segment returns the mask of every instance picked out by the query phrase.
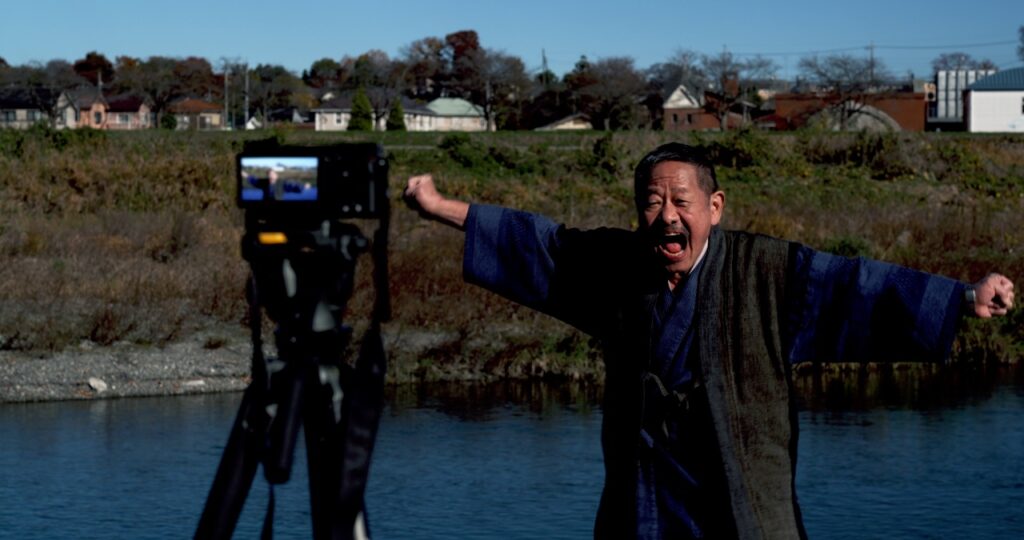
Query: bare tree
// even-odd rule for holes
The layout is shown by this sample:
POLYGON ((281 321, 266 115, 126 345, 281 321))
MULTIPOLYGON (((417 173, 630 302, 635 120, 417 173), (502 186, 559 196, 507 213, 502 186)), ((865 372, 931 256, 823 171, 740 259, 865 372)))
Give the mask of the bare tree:
POLYGON ((564 80, 577 111, 588 114, 594 125, 606 130, 635 127, 637 123, 637 112, 638 100, 642 96, 646 83, 642 73, 634 67, 634 59, 627 57, 609 57, 590 63, 585 57, 581 57, 573 71, 566 75, 564 80))
POLYGON ((886 81, 891 79, 885 66, 879 59, 872 57, 866 58, 847 55, 833 55, 820 58, 816 56, 802 58, 799 63, 799 68, 806 78, 817 85, 819 90, 826 94, 830 109, 838 116, 840 129, 847 129, 851 118, 861 112, 867 104, 866 97, 872 94, 876 95, 887 90, 886 81))
POLYGON ((271 110, 290 106, 295 104, 294 99, 303 85, 301 80, 282 66, 278 65, 259 64, 250 71, 250 97, 253 107, 260 111, 265 123, 269 119, 271 110))
POLYGON ((440 87, 439 83, 445 68, 445 60, 444 53, 445 45, 443 41, 435 37, 428 37, 413 42, 401 50, 402 62, 407 66, 406 75, 407 88, 414 97, 426 99, 431 99, 440 96, 440 87))
POLYGON ((994 69, 994 63, 988 59, 977 60, 967 53, 961 52, 952 52, 950 53, 942 53, 932 61, 932 66, 934 71, 951 70, 956 71, 963 70, 990 69, 994 69))
POLYGON ((459 57, 459 64, 454 71, 460 75, 452 80, 450 86, 453 93, 464 97, 481 107, 489 127, 509 123, 519 125, 518 117, 522 108, 522 103, 528 95, 530 84, 523 62, 518 58, 499 51, 476 48, 459 57))
POLYGON ((1018 31, 1019 33, 1019 44, 1017 49, 1017 53, 1018 57, 1021 61, 1024 61, 1024 25, 1020 26, 1018 31))
POLYGON ((147 98, 151 104, 153 111, 157 116, 155 125, 160 125, 160 121, 167 108, 174 99, 178 97, 178 86, 174 76, 174 70, 178 60, 168 57, 152 56, 138 64, 137 68, 131 75, 130 83, 132 90, 141 94, 147 98))
POLYGON ((707 106, 711 108, 718 118, 723 131, 728 129, 728 114, 737 104, 749 99, 756 91, 753 81, 768 78, 773 75, 777 68, 772 60, 759 56, 744 60, 738 58, 732 53, 724 49, 721 53, 714 55, 701 55, 700 71, 707 80, 708 88, 713 91, 714 95, 705 94, 707 106))
POLYGON ((356 58, 349 83, 364 90, 373 110, 373 123, 375 127, 381 123, 387 117, 395 102, 401 98, 401 93, 405 84, 405 75, 406 65, 398 60, 391 60, 385 52, 378 50, 371 50, 356 58))
POLYGON ((673 89, 681 84, 693 89, 706 88, 709 83, 708 75, 702 67, 702 55, 694 51, 683 49, 679 49, 665 62, 652 65, 647 71, 648 81, 665 90, 673 89))

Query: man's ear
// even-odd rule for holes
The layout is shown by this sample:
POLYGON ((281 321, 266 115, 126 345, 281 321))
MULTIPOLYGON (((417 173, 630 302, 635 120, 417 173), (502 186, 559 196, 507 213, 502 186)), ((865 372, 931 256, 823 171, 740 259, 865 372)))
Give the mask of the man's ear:
POLYGON ((713 225, 718 225, 724 212, 725 204, 725 195, 723 191, 718 191, 710 195, 711 223, 713 225))

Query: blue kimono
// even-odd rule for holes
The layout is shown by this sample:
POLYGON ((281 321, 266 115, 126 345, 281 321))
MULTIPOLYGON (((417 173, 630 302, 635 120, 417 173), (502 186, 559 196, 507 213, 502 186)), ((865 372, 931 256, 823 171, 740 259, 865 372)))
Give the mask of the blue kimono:
POLYGON ((565 321, 603 340, 607 368, 602 439, 607 477, 595 529, 596 538, 804 537, 792 484, 795 471, 796 421, 789 390, 789 365, 804 361, 942 360, 948 355, 962 307, 963 285, 955 281, 876 261, 837 257, 793 243, 742 233, 711 232, 708 256, 672 291, 639 233, 617 229, 573 230, 537 215, 490 206, 473 205, 466 221, 464 279, 565 321))

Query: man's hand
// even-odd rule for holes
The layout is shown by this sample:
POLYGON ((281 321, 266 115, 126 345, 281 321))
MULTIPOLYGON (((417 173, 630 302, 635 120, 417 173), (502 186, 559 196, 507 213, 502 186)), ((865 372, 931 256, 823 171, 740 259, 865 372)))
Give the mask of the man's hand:
POLYGON ((974 284, 975 298, 973 313, 977 316, 983 318, 1006 315, 1013 306, 1014 294, 1012 281, 1000 274, 993 273, 974 284))
POLYGON ((431 174, 427 174, 413 176, 408 179, 407 186, 403 194, 406 203, 413 209, 428 215, 424 217, 433 217, 434 213, 434 208, 439 205, 443 198, 437 191, 431 174))
POLYGON ((406 202, 409 207, 419 212, 423 217, 440 221, 461 229, 464 225, 470 206, 464 202, 443 197, 436 189, 432 175, 425 174, 410 177, 403 195, 406 202))

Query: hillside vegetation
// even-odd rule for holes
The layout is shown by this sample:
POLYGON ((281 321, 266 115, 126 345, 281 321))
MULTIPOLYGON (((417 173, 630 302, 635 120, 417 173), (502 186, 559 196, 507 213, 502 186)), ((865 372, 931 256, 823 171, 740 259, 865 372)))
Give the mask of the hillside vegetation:
MULTIPOLYGON (((851 134, 813 131, 778 134, 745 131, 684 136, 660 132, 572 133, 501 132, 476 134, 263 132, 237 133, 54 131, 0 131, 0 348, 44 352, 88 343, 106 345, 124 341, 158 346, 202 332, 214 348, 244 322, 246 265, 238 249, 243 217, 234 204, 234 157, 246 139, 273 137, 293 145, 372 140, 383 144, 391 159, 391 286, 396 317, 387 327, 394 359, 393 376, 409 378, 453 378, 466 373, 484 376, 561 375, 586 378, 600 371, 596 345, 567 327, 461 282, 461 238, 457 232, 421 220, 401 203, 400 194, 407 175, 433 171, 441 190, 455 197, 539 211, 573 226, 636 226, 631 199, 633 164, 652 147, 676 138, 705 148, 716 162, 727 199, 725 226, 780 236, 848 256, 863 255, 971 281, 994 269, 1024 281, 1024 137, 944 134, 851 134)), ((969 321, 954 350, 960 362, 1014 362, 1022 353, 1024 309, 999 322, 969 321)), ((352 302, 353 321, 365 314, 372 296, 368 272, 352 302)))

